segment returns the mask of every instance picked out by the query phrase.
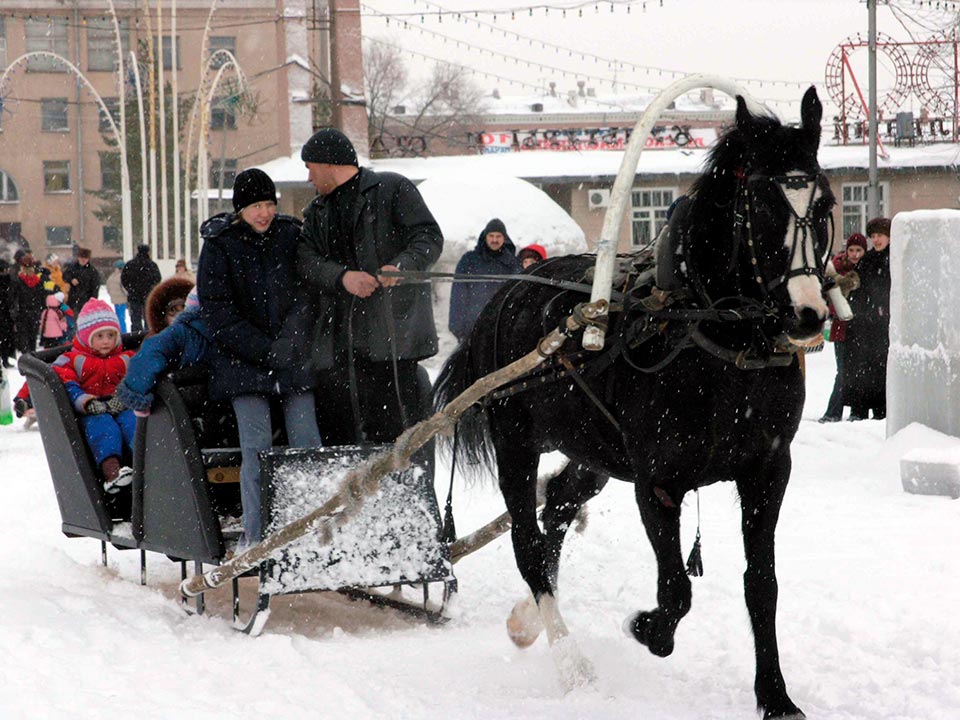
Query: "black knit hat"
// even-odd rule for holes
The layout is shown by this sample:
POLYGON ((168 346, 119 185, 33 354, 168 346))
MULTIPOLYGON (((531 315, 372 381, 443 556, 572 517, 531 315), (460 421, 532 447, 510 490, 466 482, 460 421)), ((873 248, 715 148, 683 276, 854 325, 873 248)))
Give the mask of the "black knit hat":
POLYGON ((334 128, 328 127, 317 131, 303 146, 301 152, 301 159, 305 162, 347 166, 358 166, 357 154, 353 145, 346 135, 334 128))
POLYGON ((276 189, 273 180, 264 172, 256 168, 252 168, 243 171, 236 176, 233 187, 233 208, 238 212, 252 204, 265 201, 277 203, 276 189))

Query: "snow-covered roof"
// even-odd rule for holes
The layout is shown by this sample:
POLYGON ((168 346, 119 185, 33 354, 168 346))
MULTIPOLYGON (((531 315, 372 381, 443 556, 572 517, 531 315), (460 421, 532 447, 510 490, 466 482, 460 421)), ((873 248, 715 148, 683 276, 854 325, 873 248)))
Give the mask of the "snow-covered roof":
MULTIPOLYGON (((370 161, 370 167, 398 172, 415 181, 421 181, 439 174, 462 173, 466 174, 477 173, 502 175, 530 179, 572 179, 611 178, 616 175, 625 154, 621 151, 530 151, 480 155, 385 159, 370 161)), ((960 145, 946 144, 887 148, 888 159, 878 158, 878 169, 950 167, 957 165, 960 157, 960 145)), ((701 172, 708 151, 702 150, 650 150, 641 154, 637 173, 654 175, 693 174, 701 172)), ((818 156, 823 169, 867 168, 869 163, 868 150, 866 145, 846 146, 823 145, 818 156)), ((279 158, 259 166, 273 178, 277 185, 306 183, 306 172, 298 150, 292 156, 279 158)))

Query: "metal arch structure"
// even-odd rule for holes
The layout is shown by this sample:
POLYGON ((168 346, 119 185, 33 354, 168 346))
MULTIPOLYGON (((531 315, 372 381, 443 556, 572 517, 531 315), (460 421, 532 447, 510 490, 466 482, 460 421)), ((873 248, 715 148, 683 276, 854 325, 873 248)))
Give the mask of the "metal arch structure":
MULTIPOLYGON (((958 141, 958 112, 960 108, 960 41, 955 32, 950 34, 941 33, 921 41, 899 42, 887 35, 878 32, 877 47, 891 62, 895 72, 894 86, 878 103, 878 115, 888 117, 896 113, 911 93, 932 113, 953 118, 953 143, 958 141), (907 48, 917 48, 911 59, 907 48)), ((840 109, 843 132, 842 143, 847 143, 847 121, 862 121, 868 117, 868 106, 850 62, 850 56, 859 49, 868 47, 868 40, 858 35, 849 38, 834 49, 828 59, 825 71, 825 85, 832 100, 840 109)))
MULTIPOLYGON (((849 37, 832 51, 828 59, 825 71, 825 85, 832 100, 840 108, 844 119, 862 119, 868 117, 868 110, 850 62, 850 56, 860 49, 868 48, 868 40, 858 36, 849 37), (848 77, 852 87, 847 84, 848 77)), ((895 75, 894 85, 878 103, 878 113, 883 114, 896 113, 912 89, 912 77, 910 57, 901 44, 886 34, 877 33, 877 50, 887 56, 894 69, 895 75)))
MULTIPOLYGON (((723 77, 704 74, 693 74, 677 80, 659 93, 649 105, 632 131, 611 192, 610 204, 605 214, 600 237, 597 244, 597 258, 590 302, 603 305, 605 315, 611 295, 615 263, 620 230, 634 180, 638 163, 647 138, 662 112, 666 110, 670 103, 685 93, 696 89, 707 88, 718 90, 733 97, 742 96, 753 114, 768 114, 767 110, 734 81, 723 77)), ((605 343, 605 329, 596 325, 589 325, 584 331, 582 342, 584 349, 594 351, 602 350, 605 343)))

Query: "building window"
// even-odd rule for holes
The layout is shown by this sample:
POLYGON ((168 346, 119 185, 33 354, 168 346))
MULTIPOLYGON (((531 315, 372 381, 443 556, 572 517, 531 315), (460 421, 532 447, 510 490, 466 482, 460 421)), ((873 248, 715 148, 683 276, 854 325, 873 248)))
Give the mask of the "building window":
POLYGON ((108 226, 104 225, 102 229, 103 247, 118 250, 122 249, 122 237, 120 228, 113 226, 108 226))
MULTIPOLYGON (((172 40, 171 36, 164 36, 162 40, 162 48, 163 66, 164 70, 172 70, 171 57, 172 40)), ((181 69, 181 39, 178 34, 177 39, 177 47, 176 68, 177 70, 181 69)))
POLYGON ((231 189, 237 174, 237 159, 225 159, 221 166, 221 161, 217 160, 212 161, 210 173, 210 188, 216 188, 220 187, 221 177, 221 167, 223 178, 223 187, 231 189))
POLYGON ((667 211, 677 195, 677 188, 658 188, 642 189, 634 188, 631 194, 632 208, 632 246, 637 247, 648 245, 655 239, 657 234, 666 221, 667 211))
POLYGON ((4 171, 0 170, 0 202, 7 203, 13 203, 18 202, 19 198, 17 188, 11 177, 4 171))
POLYGON ((120 175, 120 160, 118 152, 100 152, 101 186, 101 190, 115 190, 119 189, 120 185, 119 179, 120 175))
POLYGON ((8 64, 7 57, 7 49, 5 29, 5 17, 0 16, 0 68, 6 68, 8 64))
MULTIPOLYGON (((847 183, 842 186, 842 218, 843 236, 841 242, 851 234, 857 232, 861 233, 865 232, 866 224, 869 219, 867 198, 868 188, 868 183, 847 183)), ((889 183, 882 182, 877 185, 879 205, 879 216, 884 217, 889 217, 888 199, 889 195, 889 183)))
POLYGON ((43 98, 41 101, 41 127, 43 132, 65 132, 69 130, 68 119, 67 98, 43 98))
POLYGON ((211 108, 210 113, 210 130, 236 129, 236 114, 233 105, 226 100, 215 103, 211 108))
MULTIPOLYGON (((115 124, 119 129, 119 100, 115 97, 108 97, 103 100, 115 124)), ((99 121, 98 130, 103 133, 109 133, 114 130, 110 123, 107 114, 98 106, 98 115, 99 121)))
MULTIPOLYGON (((68 20, 65 16, 41 19, 26 19, 25 24, 25 46, 26 52, 44 51, 58 55, 65 59, 69 57, 68 20)), ((32 57, 27 60, 26 70, 33 72, 66 72, 67 68, 63 63, 49 57, 32 57)))
POLYGON ((48 248, 53 247, 68 247, 72 246, 72 228, 69 226, 46 226, 46 244, 48 248))
MULTIPOLYGON (((117 51, 115 43, 116 37, 112 18, 87 18, 86 22, 87 30, 87 66, 89 71, 115 71, 117 64, 117 51)), ((121 47, 125 59, 129 51, 129 22, 127 18, 119 18, 121 47)))
POLYGON ((214 58, 213 57, 217 50, 227 50, 236 57, 236 38, 233 36, 211 36, 209 39, 209 52, 212 59, 209 66, 213 69, 217 69, 224 65, 229 59, 222 53, 214 58))
POLYGON ((43 161, 44 185, 45 192, 51 193, 70 192, 70 165, 69 161, 43 161))

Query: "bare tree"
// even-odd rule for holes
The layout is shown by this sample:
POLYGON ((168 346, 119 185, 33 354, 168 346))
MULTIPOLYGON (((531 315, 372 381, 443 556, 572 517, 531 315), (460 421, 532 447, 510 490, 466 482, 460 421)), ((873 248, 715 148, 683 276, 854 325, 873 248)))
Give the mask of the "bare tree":
POLYGON ((469 79, 467 68, 445 63, 437 63, 429 77, 409 88, 407 71, 401 49, 394 46, 375 42, 369 45, 365 53, 365 75, 368 97, 370 147, 372 155, 416 156, 424 153, 430 140, 438 140, 445 144, 468 144, 468 132, 474 128, 483 109, 483 92, 469 79), (399 103, 405 107, 404 113, 395 112, 399 103))

